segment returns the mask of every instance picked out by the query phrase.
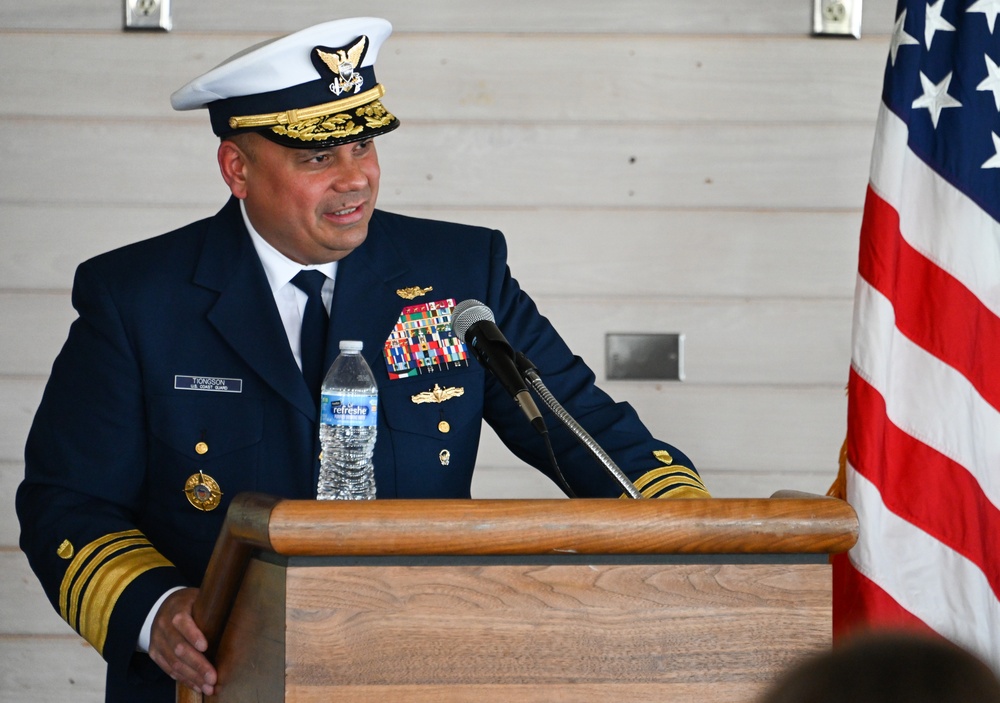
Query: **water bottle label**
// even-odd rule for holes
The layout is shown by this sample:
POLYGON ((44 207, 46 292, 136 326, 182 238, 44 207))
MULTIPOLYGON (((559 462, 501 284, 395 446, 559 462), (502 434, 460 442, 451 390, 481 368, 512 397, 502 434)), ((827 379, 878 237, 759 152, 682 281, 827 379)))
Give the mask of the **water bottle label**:
POLYGON ((373 427, 377 425, 377 397, 323 393, 322 397, 321 410, 321 423, 328 425, 333 425, 359 427, 373 427))

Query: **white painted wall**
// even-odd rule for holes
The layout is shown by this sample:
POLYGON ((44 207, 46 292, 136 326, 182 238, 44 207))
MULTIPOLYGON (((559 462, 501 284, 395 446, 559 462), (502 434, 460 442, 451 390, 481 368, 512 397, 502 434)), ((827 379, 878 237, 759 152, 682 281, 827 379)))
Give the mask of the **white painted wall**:
MULTIPOLYGON (((861 41, 810 38, 810 0, 452 0, 369 0, 362 12, 390 18, 397 30, 380 55, 378 70, 389 108, 403 120, 403 128, 379 141, 383 208, 501 228, 509 237, 512 270, 572 345, 602 376, 605 332, 683 332, 687 338, 685 383, 604 382, 612 396, 634 403, 653 431, 689 452, 717 496, 765 496, 782 487, 823 492, 832 480, 845 425, 850 319, 861 209, 894 1, 867 0, 861 41)), ((103 665, 50 609, 17 547, 13 494, 23 470, 22 446, 50 366, 74 317, 68 294, 76 264, 95 253, 161 232, 214 212, 228 194, 215 169, 214 139, 204 114, 173 114, 167 96, 189 79, 253 42, 359 10, 356 3, 322 1, 173 0, 174 31, 168 34, 123 33, 118 0, 0 1, 0 413, 0 700, 101 701, 103 665)), ((481 497, 556 495, 554 487, 521 466, 493 439, 485 440, 474 490, 481 497)))

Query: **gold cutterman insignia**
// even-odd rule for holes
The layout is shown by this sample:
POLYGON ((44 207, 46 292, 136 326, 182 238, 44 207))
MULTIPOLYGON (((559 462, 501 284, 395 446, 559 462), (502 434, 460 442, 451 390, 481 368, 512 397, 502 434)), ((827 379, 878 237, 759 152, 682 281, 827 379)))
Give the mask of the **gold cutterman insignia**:
POLYGON ((57 555, 63 559, 71 559, 74 554, 74 548, 72 544, 69 540, 64 540, 57 549, 57 555))
POLYGON ((187 497, 192 506, 201 511, 212 511, 220 505, 222 493, 219 484, 211 477, 199 471, 187 479, 184 490, 187 497))
POLYGON ((464 393, 464 388, 460 387, 451 387, 443 389, 436 383, 432 390, 424 392, 411 396, 411 401, 416 404, 431 403, 441 403, 449 399, 462 396, 464 393))
POLYGON ((429 287, 423 288, 415 286, 396 290, 398 296, 407 300, 412 300, 418 297, 425 295, 433 290, 433 287, 429 287))

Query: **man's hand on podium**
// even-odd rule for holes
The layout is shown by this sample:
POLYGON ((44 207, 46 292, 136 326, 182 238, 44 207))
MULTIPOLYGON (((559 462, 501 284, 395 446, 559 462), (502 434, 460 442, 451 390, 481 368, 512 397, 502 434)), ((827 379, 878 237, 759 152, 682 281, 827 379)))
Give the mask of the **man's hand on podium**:
POLYGON ((150 637, 149 655, 171 678, 206 695, 212 695, 217 681, 217 673, 214 667, 203 654, 207 649, 207 640, 195 623, 192 614, 193 605, 198 594, 198 588, 186 588, 174 592, 166 598, 155 616, 150 637))

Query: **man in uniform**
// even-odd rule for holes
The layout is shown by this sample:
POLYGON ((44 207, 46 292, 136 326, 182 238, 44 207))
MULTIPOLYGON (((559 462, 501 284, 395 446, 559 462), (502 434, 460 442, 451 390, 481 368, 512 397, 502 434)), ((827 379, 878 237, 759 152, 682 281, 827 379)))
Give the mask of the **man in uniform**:
MULTIPOLYGON (((374 457, 378 498, 468 498, 483 419, 522 460, 553 476, 544 444, 499 383, 469 358, 469 351, 450 329, 450 313, 458 300, 483 300, 510 341, 539 367, 549 389, 648 497, 707 497, 692 463, 675 448, 652 437, 627 404, 617 404, 595 386, 593 373, 569 349, 508 272, 504 237, 497 231, 399 216, 375 209, 380 173, 374 139, 400 124, 381 102, 384 91, 374 75, 375 58, 392 28, 387 21, 367 18, 324 23, 244 52, 188 84, 171 97, 175 109, 207 108, 220 142, 217 163, 233 196, 218 215, 95 258, 79 266, 72 294, 78 317, 56 362, 26 445, 26 476, 17 494, 22 546, 55 608, 108 662, 107 701, 172 701, 173 678, 210 695, 218 679, 190 610, 228 503, 239 492, 256 491, 289 498, 315 498, 318 472, 317 376, 332 363, 341 339, 360 339, 379 386, 378 434, 374 457), (325 352, 301 341, 309 305, 321 305, 329 319, 325 352), (301 275, 319 277, 312 290, 301 275)), ((546 416, 571 494, 588 497, 621 495, 621 488, 551 416, 546 416)))

